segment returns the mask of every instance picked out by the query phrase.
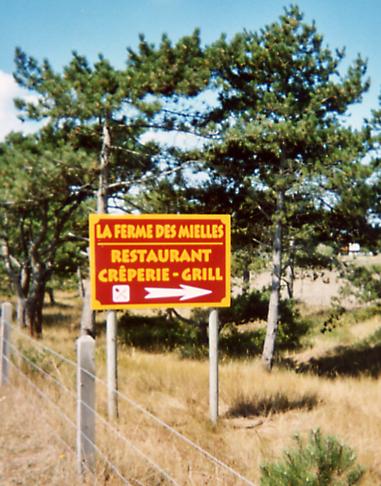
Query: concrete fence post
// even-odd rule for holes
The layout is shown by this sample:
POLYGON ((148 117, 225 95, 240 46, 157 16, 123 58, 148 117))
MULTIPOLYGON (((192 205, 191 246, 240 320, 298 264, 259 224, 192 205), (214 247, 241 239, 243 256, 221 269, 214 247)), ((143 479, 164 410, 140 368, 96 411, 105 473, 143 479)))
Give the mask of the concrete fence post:
POLYGON ((214 309, 210 311, 209 320, 209 398, 210 418, 212 423, 216 425, 218 418, 219 385, 218 366, 218 330, 219 324, 218 315, 218 311, 214 309))
POLYGON ((88 470, 95 474, 96 453, 95 444, 95 341, 90 335, 83 335, 77 341, 77 463, 78 471, 81 475, 88 470))
POLYGON ((10 357, 10 344, 11 334, 12 312, 12 303, 3 303, 1 306, 0 335, 0 368, 1 366, 0 375, 0 385, 5 385, 9 383, 9 365, 8 361, 10 357))

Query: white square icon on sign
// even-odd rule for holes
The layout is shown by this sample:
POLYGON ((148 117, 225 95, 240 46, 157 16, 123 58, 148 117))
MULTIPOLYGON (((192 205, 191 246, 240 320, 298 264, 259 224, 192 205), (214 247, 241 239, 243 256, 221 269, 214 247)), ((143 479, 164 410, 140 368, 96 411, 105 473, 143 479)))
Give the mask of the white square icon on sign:
POLYGON ((118 303, 122 303, 129 302, 130 300, 130 286, 128 285, 114 285, 112 288, 112 298, 113 302, 118 303))

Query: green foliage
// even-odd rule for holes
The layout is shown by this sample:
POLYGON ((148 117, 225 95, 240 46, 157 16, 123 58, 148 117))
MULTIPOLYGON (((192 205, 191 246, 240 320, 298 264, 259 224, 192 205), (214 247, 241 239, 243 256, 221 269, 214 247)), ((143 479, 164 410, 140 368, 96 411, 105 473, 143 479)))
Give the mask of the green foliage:
POLYGON ((265 337, 265 330, 263 326, 257 326, 252 330, 243 330, 233 324, 225 326, 220 334, 219 341, 219 351, 224 355, 228 357, 252 357, 260 355, 263 345, 265 337))
MULTIPOLYGON (((230 308, 221 309, 220 314, 220 320, 222 325, 228 325, 228 331, 222 334, 221 339, 221 349, 225 346, 228 354, 240 354, 253 355, 258 353, 263 344, 265 332, 263 326, 254 331, 240 331, 239 326, 254 321, 266 321, 270 296, 269 291, 254 291, 243 293, 232 299, 232 304, 230 308)), ((280 321, 278 329, 278 350, 293 349, 299 346, 301 337, 305 335, 307 331, 307 325, 301 318, 292 301, 280 301, 280 321)))
POLYGON ((20 340, 18 346, 18 352, 15 357, 15 359, 19 359, 19 364, 22 371, 30 375, 37 375, 44 378, 44 373, 48 373, 51 374, 54 368, 53 367, 51 355, 45 351, 41 351, 32 346, 29 346, 20 340))
POLYGON ((335 306, 332 310, 329 315, 324 321, 320 330, 321 333, 323 334, 327 332, 332 332, 337 326, 340 322, 340 318, 344 313, 345 312, 345 308, 339 306, 335 306))
POLYGON ((308 363, 303 363, 297 367, 298 372, 307 372, 329 377, 335 379, 339 376, 349 376, 353 377, 364 376, 370 377, 377 379, 380 377, 381 369, 380 355, 381 351, 381 330, 379 329, 370 336, 351 345, 341 345, 334 348, 323 356, 316 358, 311 358, 308 363))
POLYGON ((0 147, 0 239, 3 251, 0 256, 8 277, 12 291, 22 298, 26 300, 28 324, 33 332, 41 333, 43 296, 45 287, 53 272, 74 271, 73 263, 79 261, 79 247, 74 248, 68 241, 70 232, 83 237, 86 231, 83 221, 85 202, 93 195, 92 186, 96 175, 92 168, 92 159, 82 150, 76 149, 71 145, 56 131, 46 128, 38 134, 26 136, 19 134, 11 134, 0 147))
POLYGON ((198 327, 187 324, 178 319, 162 313, 156 316, 142 316, 125 313, 119 320, 119 334, 123 342, 129 345, 152 351, 166 351, 175 349, 177 347, 191 343, 199 343, 200 339, 198 327))
POLYGON ((231 267, 232 276, 243 279, 242 287, 248 286, 249 282, 249 272, 256 274, 267 269, 269 261, 269 255, 264 252, 257 256, 253 256, 253 252, 248 248, 243 247, 235 250, 232 255, 232 269, 231 267), (245 276, 248 279, 245 282, 245 276))
MULTIPOLYGON (((61 228, 66 235, 69 228, 68 220, 53 232, 43 224, 64 212, 72 222, 74 213, 50 204, 59 202, 62 181, 68 192, 62 191, 71 201, 87 186, 86 198, 93 194, 99 156, 107 160, 102 171, 104 200, 113 195, 118 207, 146 212, 217 212, 233 214, 232 243, 242 254, 234 263, 238 271, 249 268, 251 254, 269 254, 276 224, 283 229, 283 261, 289 265, 331 265, 332 255, 316 251, 319 243, 340 245, 355 236, 356 240, 376 238, 369 224, 369 207, 375 200, 375 190, 368 180, 375 165, 360 163, 369 146, 369 129, 353 130, 342 120, 350 106, 359 101, 368 88, 365 61, 359 56, 344 71, 341 67, 345 51, 327 49, 314 23, 306 23, 298 7, 290 5, 278 20, 258 32, 242 31, 229 40, 224 36, 206 48, 202 46, 199 30, 173 43, 165 34, 157 47, 141 36, 137 50, 128 49, 125 69, 116 69, 101 54, 93 65, 76 51, 61 72, 56 72, 48 60, 40 62, 17 48, 15 57, 17 82, 33 94, 33 101, 15 100, 21 118, 48 122, 43 132, 58 135, 57 144, 41 149, 29 139, 22 141, 32 155, 26 160, 18 149, 0 161, 4 214, 9 200, 20 213, 9 212, 7 222, 16 228, 25 205, 25 192, 33 203, 31 223, 25 229, 24 234, 40 235, 36 246, 45 254, 52 249, 53 258, 42 262, 50 272, 72 271, 71 258, 79 247, 62 240, 61 228), (166 146, 144 139, 148 131, 184 132, 192 135, 192 148, 184 149, 168 142, 166 146), (16 167, 17 177, 12 176, 12 167, 16 167), (52 237, 58 245, 49 245, 52 237), (203 178, 189 176, 202 173, 203 178)), ((221 311, 225 323, 232 323, 232 332, 225 332, 230 351, 240 339, 239 349, 253 349, 262 338, 262 330, 244 340, 234 327, 253 318, 264 319, 266 299, 253 295, 238 298, 232 310, 221 311)), ((304 331, 294 310, 278 302, 281 308, 280 346, 295 344, 304 331)), ((29 252, 31 246, 13 230, 13 235, 5 235, 19 252, 29 252)), ((205 321, 196 319, 197 334, 189 339, 202 346, 205 342, 205 321)), ((82 233, 84 211, 78 214, 75 229, 82 233)), ((168 346, 178 339, 168 327, 168 346)), ((21 262, 24 271, 31 265, 21 262)))
POLYGON ((341 290, 341 294, 345 297, 353 295, 363 302, 370 302, 380 298, 381 296, 381 265, 361 266, 355 265, 351 265, 346 267, 343 273, 343 277, 349 282, 341 290))
MULTIPOLYGON (((311 224, 310 224, 302 230, 298 232, 298 237, 295 242, 295 251, 293 257, 295 267, 299 268, 316 270, 319 269, 328 269, 330 270, 338 266, 337 254, 338 250, 334 241, 330 244, 320 243, 316 246, 316 242, 321 235, 317 233, 311 224)), ((316 213, 315 217, 317 221, 320 216, 316 213)))
MULTIPOLYGON (((369 86, 366 76, 366 63, 359 55, 344 71, 343 66, 344 50, 331 50, 326 46, 314 23, 308 24, 298 6, 286 7, 279 19, 257 32, 243 31, 229 39, 223 36, 207 48, 212 73, 211 84, 218 94, 217 101, 206 109, 204 129, 220 135, 209 138, 200 151, 200 157, 204 157, 210 178, 223 188, 231 188, 239 204, 233 214, 239 221, 238 241, 250 251, 256 241, 260 249, 268 252, 275 247, 272 273, 275 277, 270 327, 277 324, 280 305, 280 281, 285 268, 278 265, 281 258, 292 269, 293 265, 313 266, 317 260, 321 265, 331 261, 315 251, 319 243, 330 244, 334 241, 339 245, 351 238, 370 234, 369 207, 375 200, 375 193, 368 183, 373 167, 362 162, 369 145, 369 130, 355 130, 349 127, 344 118, 352 104, 359 102, 369 86)), ((271 362, 274 339, 269 332, 266 361, 271 362)))
POLYGON ((140 40, 137 51, 129 48, 127 62, 129 69, 126 74, 134 80, 134 94, 138 97, 144 98, 148 94, 159 94, 163 97, 178 96, 183 95, 192 97, 198 94, 200 90, 208 85, 210 77, 208 63, 204 61, 204 57, 199 30, 195 30, 191 35, 180 38, 177 43, 173 44, 167 35, 163 35, 158 48, 146 41, 144 35, 140 35, 140 40))
MULTIPOLYGON (((376 304, 358 307, 347 310, 336 303, 331 309, 323 309, 304 317, 305 320, 309 329, 309 334, 318 334, 325 327, 330 327, 332 333, 340 327, 349 326, 363 322, 381 314, 381 304, 376 304), (335 329, 333 326, 335 324, 335 329)), ((328 328, 325 332, 329 332, 328 328)))
POLYGON ((143 107, 139 106, 139 101, 134 95, 136 79, 131 70, 117 70, 101 54, 93 65, 83 56, 74 51, 70 61, 61 72, 54 71, 49 61, 39 62, 18 48, 15 54, 16 69, 14 75, 19 84, 37 95, 35 101, 15 100, 21 118, 35 120, 47 120, 49 126, 59 130, 69 143, 92 154, 93 161, 97 161, 100 155, 104 134, 104 126, 108 126, 112 147, 108 154, 108 178, 113 187, 108 189, 108 195, 118 192, 125 192, 129 190, 133 180, 139 179, 148 171, 154 168, 154 160, 158 153, 157 145, 153 143, 140 144, 139 138, 146 130, 150 118, 160 107, 154 102, 143 107))
POLYGON ((33 101, 15 99, 20 118, 45 122, 44 128, 34 137, 11 136, 0 150, 1 193, 4 200, 0 201, 0 210, 4 208, 7 217, 0 217, 6 223, 5 230, 12 228, 13 234, 0 234, 0 238, 4 238, 8 259, 5 264, 19 295, 26 299, 26 314, 31 330, 41 334, 44 287, 54 270, 57 274, 71 272, 79 262, 80 246, 78 242, 86 227, 87 213, 94 209, 94 194, 98 194, 98 209, 109 210, 108 197, 118 192, 119 198, 150 171, 152 177, 157 164, 158 148, 154 142, 141 143, 140 138, 151 124, 149 120, 161 109, 156 101, 141 103, 142 92, 136 93, 136 73, 131 66, 123 70, 116 70, 101 54, 93 65, 83 56, 74 51, 70 61, 61 72, 56 72, 48 60, 39 62, 18 48, 15 54, 16 69, 14 75, 18 84, 33 93, 33 101), (69 230, 77 239, 68 243, 69 230), (90 201, 85 210, 83 203, 90 201), (20 288, 21 281, 26 283, 20 288))
POLYGON ((319 430, 310 432, 309 441, 305 441, 299 436, 295 436, 297 447, 285 452, 283 461, 262 466, 261 486, 304 486, 308 485, 315 486, 349 486, 358 484, 365 472, 356 462, 356 456, 351 448, 341 443, 333 436, 324 436, 319 430))
POLYGON ((381 344, 381 327, 378 329, 371 335, 367 338, 366 339, 364 344, 371 347, 379 346, 380 348, 381 344))
POLYGON ((222 308, 219 313, 220 320, 222 324, 232 323, 238 325, 246 323, 252 320, 265 320, 266 318, 269 297, 267 291, 252 290, 251 292, 245 292, 238 295, 232 299, 231 307, 226 308, 222 308))
MULTIPOLYGON (((119 322, 120 336, 122 340, 126 344, 153 351, 178 350, 182 357, 200 358, 207 355, 207 347, 208 343, 207 332, 209 310, 198 308, 192 311, 190 319, 186 319, 171 311, 154 316, 138 316, 127 313, 123 315, 119 322)), ((219 347, 221 354, 232 357, 241 357, 254 356, 259 354, 263 345, 265 333, 265 328, 259 323, 266 318, 268 302, 268 292, 253 291, 247 294, 243 294, 232 299, 232 307, 220 310, 219 314, 222 328, 220 334, 219 347), (255 325, 251 324, 246 330, 244 325, 254 321, 255 325)), ((289 302, 282 302, 282 320, 279 330, 278 350, 294 348, 298 346, 301 338, 307 331, 307 327, 293 307, 289 302)))

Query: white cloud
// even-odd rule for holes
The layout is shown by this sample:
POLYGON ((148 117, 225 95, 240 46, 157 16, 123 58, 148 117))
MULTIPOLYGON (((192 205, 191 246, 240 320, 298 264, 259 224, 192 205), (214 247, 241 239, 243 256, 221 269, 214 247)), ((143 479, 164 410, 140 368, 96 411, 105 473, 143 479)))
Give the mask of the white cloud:
POLYGON ((34 131, 38 128, 38 124, 30 122, 21 122, 17 117, 17 111, 12 100, 16 97, 25 98, 30 101, 36 98, 31 96, 27 91, 19 87, 11 74, 1 71, 0 72, 0 142, 4 139, 6 135, 12 131, 21 131, 26 133, 30 133, 34 131))

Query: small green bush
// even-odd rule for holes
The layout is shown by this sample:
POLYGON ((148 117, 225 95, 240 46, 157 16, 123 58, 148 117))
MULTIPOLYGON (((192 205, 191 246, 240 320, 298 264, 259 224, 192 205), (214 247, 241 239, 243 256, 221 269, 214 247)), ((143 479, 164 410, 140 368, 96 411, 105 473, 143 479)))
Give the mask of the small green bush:
POLYGON ((34 374, 38 374, 44 377, 44 372, 50 374, 53 368, 52 366, 51 357, 46 351, 40 351, 33 347, 27 345, 19 341, 17 347, 18 350, 14 358, 18 360, 20 369, 25 373, 30 375, 34 374))
POLYGON ((380 346, 381 344, 381 327, 376 330, 376 331, 363 341, 363 345, 366 346, 373 346, 371 347, 380 346))
POLYGON ((169 317, 168 315, 160 314, 156 316, 143 316, 126 313, 119 319, 119 338, 126 344, 150 351, 169 351, 184 345, 200 343, 200 331, 197 326, 188 325, 178 319, 169 317))
POLYGON ((371 265, 367 267, 364 266, 348 265, 343 272, 343 277, 348 283, 342 287, 341 291, 342 297, 346 297, 353 295, 361 302, 372 302, 381 297, 381 265, 371 265))
MULTIPOLYGON (((267 317, 270 294, 268 289, 262 290, 254 290, 243 293, 232 299, 230 308, 222 308, 219 312, 219 318, 222 325, 226 330, 220 337, 220 350, 232 356, 252 356, 261 353, 266 332, 263 326, 255 330, 245 331, 241 330, 240 326, 255 321, 266 321, 267 317)), ((301 318, 292 301, 286 300, 280 301, 280 322, 278 327, 277 350, 294 349, 300 345, 300 340, 308 332, 308 326, 305 320, 301 318)), ((208 318, 208 310, 202 309, 195 309, 192 313, 192 319, 196 322, 207 322, 208 318)))
MULTIPOLYGON (((189 319, 183 318, 174 311, 169 311, 153 316, 139 316, 127 313, 122 316, 119 322, 119 336, 123 343, 150 351, 167 351, 176 350, 182 357, 199 359, 208 355, 208 320, 210 309, 197 308, 192 311, 189 319)), ((240 295, 232 299, 232 304, 230 308, 223 308, 219 310, 220 328, 220 343, 219 347, 221 354, 234 357, 244 357, 255 356, 261 353, 265 336, 265 328, 259 324, 255 328, 245 329, 244 324, 266 320, 269 297, 268 291, 251 291, 240 295)), ((298 346, 301 338, 307 331, 307 327, 290 302, 281 302, 281 320, 278 330, 277 350, 294 348, 298 346)))
POLYGON ((261 486, 349 486, 358 484, 364 473, 363 468, 356 463, 356 455, 350 447, 342 444, 333 436, 323 436, 319 430, 310 432, 309 441, 303 441, 300 436, 296 436, 297 447, 285 452, 283 461, 276 463, 267 464, 261 467, 261 486))
POLYGON ((260 328, 252 330, 247 330, 242 332, 239 330, 237 325, 231 324, 227 324, 224 328, 219 337, 219 351, 224 355, 231 357, 251 357, 259 355, 262 350, 266 332, 264 328, 260 328))

